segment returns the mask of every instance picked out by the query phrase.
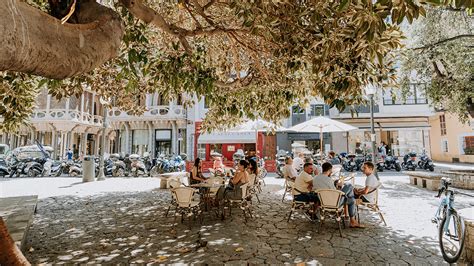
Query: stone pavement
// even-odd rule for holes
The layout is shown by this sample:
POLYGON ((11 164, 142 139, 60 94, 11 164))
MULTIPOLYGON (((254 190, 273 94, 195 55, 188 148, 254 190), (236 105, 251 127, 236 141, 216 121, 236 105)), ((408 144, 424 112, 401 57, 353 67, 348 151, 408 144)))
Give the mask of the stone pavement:
MULTIPOLYGON (((362 222, 366 225, 367 229, 343 229, 344 238, 339 237, 336 222, 327 221, 321 232, 317 233, 317 227, 298 213, 290 223, 286 222, 289 209, 289 201, 281 202, 282 184, 281 179, 268 178, 260 204, 254 203, 254 218, 245 223, 242 214, 236 209, 231 217, 223 221, 212 215, 205 215, 203 225, 191 220, 172 228, 173 217, 164 217, 165 208, 170 200, 169 191, 157 189, 137 192, 115 192, 83 196, 55 196, 42 199, 38 205, 38 211, 28 237, 26 257, 34 264, 45 263, 161 263, 229 263, 274 264, 308 262, 335 265, 351 264, 364 265, 392 264, 396 265, 411 264, 444 264, 438 249, 435 226, 429 222, 437 206, 432 192, 413 187, 408 184, 408 177, 387 173, 382 176, 383 186, 380 196, 381 204, 388 226, 383 226, 376 217, 366 212, 361 213, 362 222)), ((457 198, 458 208, 468 207, 473 203, 463 198, 457 198)), ((138 184, 141 179, 133 180, 138 184)))
POLYGON ((0 198, 0 216, 4 220, 10 235, 15 243, 23 250, 25 241, 27 237, 28 230, 33 220, 33 216, 35 211, 38 198, 37 196, 20 196, 16 197, 0 198))

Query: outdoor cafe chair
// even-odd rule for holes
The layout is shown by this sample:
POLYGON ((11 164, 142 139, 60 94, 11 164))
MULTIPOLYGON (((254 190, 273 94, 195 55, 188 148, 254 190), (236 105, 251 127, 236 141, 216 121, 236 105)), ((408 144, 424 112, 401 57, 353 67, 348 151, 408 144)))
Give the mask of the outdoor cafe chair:
POLYGON ((345 227, 344 221, 341 217, 344 211, 344 206, 345 205, 341 204, 343 196, 346 194, 341 191, 333 189, 322 189, 316 190, 320 203, 320 222, 318 230, 319 233, 325 218, 329 218, 334 217, 338 225, 339 233, 342 238, 342 232, 341 223, 345 227))
POLYGON ((293 187, 294 185, 294 181, 291 180, 287 177, 285 177, 285 182, 284 186, 285 186, 283 195, 282 200, 283 203, 285 198, 285 197, 287 193, 291 194, 292 192, 293 187))
POLYGON ((185 215, 189 215, 191 214, 195 216, 199 215, 200 220, 202 223, 202 216, 201 205, 199 201, 192 200, 195 192, 194 188, 184 187, 179 187, 171 190, 174 195, 176 202, 176 209, 174 217, 174 225, 176 221, 176 214, 181 214, 181 222, 183 222, 185 215))
MULTIPOLYGON (((171 201, 168 206, 168 208, 165 214, 165 217, 167 217, 171 208, 176 208, 176 201, 175 194, 173 193, 171 193, 171 201)), ((182 184, 179 180, 173 179, 172 178, 169 182, 169 185, 171 189, 177 188, 182 186, 182 184)))
POLYGON ((374 202, 366 202, 361 199, 363 198, 360 198, 356 199, 357 213, 359 223, 360 223, 359 206, 365 207, 365 208, 378 214, 380 218, 386 226, 387 224, 381 211, 378 205, 378 194, 379 188, 381 184, 371 191, 370 190, 367 194, 375 193, 374 196, 374 202))
POLYGON ((287 222, 289 222, 293 214, 294 213, 298 210, 301 210, 305 212, 309 210, 312 210, 314 206, 314 204, 313 202, 309 202, 299 201, 295 200, 295 190, 296 189, 292 188, 291 193, 293 198, 289 215, 288 216, 287 222))
POLYGON ((248 197, 251 201, 251 197, 254 196, 256 197, 258 202, 260 203, 260 201, 258 195, 257 187, 256 182, 257 182, 257 178, 255 174, 250 174, 249 177, 250 179, 248 185, 249 183, 248 190, 248 197))
POLYGON ((242 191, 242 197, 239 199, 226 199, 224 203, 224 205, 222 209, 222 218, 225 219, 225 207, 228 207, 230 217, 232 214, 232 207, 234 206, 238 206, 242 210, 244 217, 245 221, 247 221, 247 216, 246 212, 248 212, 250 217, 254 217, 253 216, 250 209, 250 205, 247 200, 248 196, 248 189, 249 183, 246 183, 240 186, 240 187, 242 191))

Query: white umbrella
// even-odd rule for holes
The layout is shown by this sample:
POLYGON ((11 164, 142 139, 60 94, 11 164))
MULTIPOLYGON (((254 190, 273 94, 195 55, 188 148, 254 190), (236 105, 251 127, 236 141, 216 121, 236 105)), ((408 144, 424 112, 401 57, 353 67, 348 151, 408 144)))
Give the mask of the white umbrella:
POLYGON ((287 129, 270 122, 258 119, 256 120, 249 120, 246 122, 228 130, 228 131, 233 132, 239 132, 260 131, 274 131, 272 130, 279 131, 284 131, 287 129))
POLYGON ((302 132, 320 133, 320 149, 321 157, 322 159, 323 143, 323 133, 342 132, 346 132, 358 129, 353 126, 322 116, 319 116, 294 126, 288 129, 287 131, 302 132))
POLYGON ((244 132, 255 131, 255 150, 258 154, 258 132, 267 131, 286 131, 286 128, 282 127, 270 122, 259 119, 255 119, 257 120, 250 120, 236 127, 229 130, 229 131, 234 132, 244 132))

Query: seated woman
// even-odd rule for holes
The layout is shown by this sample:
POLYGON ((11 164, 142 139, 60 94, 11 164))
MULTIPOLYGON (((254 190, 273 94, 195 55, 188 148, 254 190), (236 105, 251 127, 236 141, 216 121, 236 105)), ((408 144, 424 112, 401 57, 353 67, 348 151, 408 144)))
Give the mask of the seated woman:
POLYGON ((222 187, 218 190, 216 198, 220 201, 226 199, 242 199, 242 191, 240 187, 244 184, 249 182, 250 178, 248 173, 246 170, 249 164, 246 160, 241 160, 238 165, 238 169, 235 175, 230 179, 227 187, 222 187))
POLYGON ((202 164, 200 158, 196 158, 190 175, 190 184, 193 184, 200 183, 206 180, 203 175, 202 172, 202 164))
POLYGON ((250 185, 255 185, 257 181, 258 173, 259 169, 258 168, 257 162, 254 160, 249 160, 249 166, 247 169, 249 176, 249 181, 253 181, 253 184, 250 185))

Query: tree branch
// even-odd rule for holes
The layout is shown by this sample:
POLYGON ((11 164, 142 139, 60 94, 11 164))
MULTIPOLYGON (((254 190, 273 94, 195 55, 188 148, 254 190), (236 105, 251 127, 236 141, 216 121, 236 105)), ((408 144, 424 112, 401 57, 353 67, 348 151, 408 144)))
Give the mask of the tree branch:
POLYGON ((422 50, 434 47, 435 46, 448 42, 459 39, 464 38, 474 38, 474 34, 463 34, 461 35, 453 36, 453 37, 441 40, 434 43, 418 47, 415 48, 411 48, 411 50, 422 50))
POLYGON ((20 0, 9 0, 0 5, 0 23, 2 30, 2 37, 0 41, 0 71, 8 70, 32 74, 54 79, 63 79, 88 72, 109 60, 116 57, 120 48, 124 29, 119 15, 112 10, 93 1, 81 1, 81 7, 76 16, 79 24, 61 24, 59 20, 31 6, 20 0))

